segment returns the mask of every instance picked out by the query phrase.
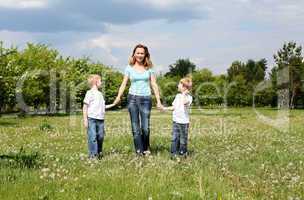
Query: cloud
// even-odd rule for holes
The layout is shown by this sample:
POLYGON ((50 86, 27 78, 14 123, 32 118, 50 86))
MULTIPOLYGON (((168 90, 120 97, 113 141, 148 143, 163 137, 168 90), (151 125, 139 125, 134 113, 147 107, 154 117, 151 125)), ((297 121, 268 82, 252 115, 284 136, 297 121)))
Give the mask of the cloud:
MULTIPOLYGON (((182 3, 176 5, 171 2, 171 4, 162 4, 158 1, 151 4, 146 1, 142 3, 119 0, 106 0, 102 1, 96 0, 92 0, 88 2, 80 0, 48 1, 44 0, 32 0, 28 1, 22 0, 13 0, 11 1, 5 0, 0 5, 0 30, 26 31, 31 32, 51 32, 70 31, 93 32, 98 32, 104 30, 104 25, 108 23, 115 24, 133 24, 148 20, 155 20, 162 19, 173 22, 174 21, 185 21, 195 19, 207 18, 207 12, 198 11, 195 6, 177 6, 182 3), (23 7, 33 8, 31 9, 27 9, 17 10, 14 8, 23 7), (161 10, 157 5, 163 5, 161 10), (35 9, 39 7, 39 4, 41 9, 35 9), (173 4, 171 6, 164 6, 173 4)), ((194 5, 192 3, 188 5, 194 5)))
POLYGON ((85 55, 121 70, 125 67, 132 50, 137 43, 143 43, 148 46, 157 71, 167 71, 169 65, 174 63, 178 58, 188 58, 200 68, 208 68, 217 74, 224 73, 234 60, 245 61, 250 58, 255 59, 267 58, 269 67, 273 66, 273 55, 282 45, 286 41, 295 40, 299 45, 304 44, 304 39, 302 35, 304 31, 304 1, 266 0, 239 0, 223 1, 201 0, 170 0, 166 1, 154 0, 137 0, 131 1, 123 0, 101 1, 93 0, 89 2, 78 0, 53 1, 49 0, 45 6, 40 8, 15 9, 11 7, 0 7, 0 40, 8 41, 12 44, 20 44, 30 41, 49 44, 65 55, 79 57, 85 55))
POLYGON ((48 1, 46 0, 1 0, 0 3, 0 8, 18 9, 34 9, 43 8, 47 7, 48 1))
POLYGON ((199 6, 204 4, 204 1, 200 0, 160 0, 135 0, 131 2, 127 0, 116 0, 116 2, 129 2, 132 4, 141 4, 147 6, 151 6, 157 9, 161 9, 165 10, 176 9, 186 7, 192 7, 193 10, 199 6))

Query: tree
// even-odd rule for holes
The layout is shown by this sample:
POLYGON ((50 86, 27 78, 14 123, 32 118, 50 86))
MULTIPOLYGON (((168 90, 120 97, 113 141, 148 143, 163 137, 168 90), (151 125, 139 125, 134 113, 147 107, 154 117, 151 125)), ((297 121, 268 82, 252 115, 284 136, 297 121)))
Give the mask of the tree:
MULTIPOLYGON (((242 61, 234 61, 228 69, 227 72, 228 76, 228 80, 233 86, 228 94, 228 103, 231 105, 241 106, 242 105, 248 106, 252 104, 254 91, 258 83, 265 80, 265 76, 267 67, 267 63, 266 59, 261 59, 257 61, 250 59, 245 63, 240 62, 242 61)), ((255 102, 260 105, 266 103, 263 99, 262 95, 260 95, 260 98, 256 98, 260 102, 255 102)), ((269 104, 268 102, 267 100, 267 104, 269 104)), ((269 97, 266 98, 269 99, 269 97)))
POLYGON ((303 64, 302 47, 297 45, 296 42, 288 42, 283 45, 282 49, 279 50, 274 56, 275 61, 277 66, 276 66, 278 74, 276 78, 277 86, 279 90, 288 90, 289 96, 289 103, 288 108, 294 108, 296 100, 301 96, 301 92, 303 75, 304 71, 303 64))
POLYGON ((244 64, 240 61, 234 61, 228 69, 227 71, 228 77, 228 79, 230 82, 234 80, 235 77, 240 75, 244 77, 245 77, 245 73, 244 64))
POLYGON ((253 85, 257 84, 259 82, 264 80, 266 74, 267 64, 267 60, 263 59, 256 61, 250 59, 245 63, 240 62, 242 61, 234 61, 228 69, 227 72, 229 81, 233 81, 237 76, 243 76, 247 83, 249 83, 253 85))
POLYGON ((169 66, 169 72, 166 73, 165 76, 174 76, 183 77, 189 74, 190 74, 195 71, 196 67, 197 66, 188 59, 180 59, 176 61, 176 63, 169 66))
POLYGON ((4 47, 3 42, 0 41, 0 112, 4 111, 6 109, 14 107, 16 103, 15 98, 15 84, 16 80, 18 80, 16 76, 17 70, 14 69, 12 64, 15 59, 17 53, 18 53, 16 48, 15 47, 7 48, 4 47))
POLYGON ((244 67, 245 77, 246 81, 252 83, 254 85, 259 82, 264 80, 266 72, 267 66, 267 60, 265 59, 263 59, 256 61, 249 59, 245 65, 244 67))

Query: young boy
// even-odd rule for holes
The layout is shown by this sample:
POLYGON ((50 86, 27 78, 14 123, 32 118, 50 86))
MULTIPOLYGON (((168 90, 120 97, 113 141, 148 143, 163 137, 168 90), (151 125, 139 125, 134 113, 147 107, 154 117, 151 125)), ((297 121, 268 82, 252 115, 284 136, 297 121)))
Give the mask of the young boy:
POLYGON ((88 140, 89 158, 101 158, 102 154, 102 147, 105 133, 104 128, 104 122, 105 108, 110 108, 112 105, 105 105, 105 101, 103 95, 98 89, 101 85, 101 76, 94 74, 89 76, 88 81, 91 89, 87 91, 84 99, 83 110, 83 119, 84 125, 87 129, 88 140))
POLYGON ((192 80, 187 77, 180 80, 178 86, 178 91, 181 92, 176 95, 171 107, 165 107, 164 110, 173 110, 173 124, 172 137, 171 152, 172 158, 176 158, 177 154, 178 155, 186 156, 188 151, 187 148, 188 137, 189 123, 189 109, 192 102, 192 97, 189 93, 190 90, 192 86, 192 80))

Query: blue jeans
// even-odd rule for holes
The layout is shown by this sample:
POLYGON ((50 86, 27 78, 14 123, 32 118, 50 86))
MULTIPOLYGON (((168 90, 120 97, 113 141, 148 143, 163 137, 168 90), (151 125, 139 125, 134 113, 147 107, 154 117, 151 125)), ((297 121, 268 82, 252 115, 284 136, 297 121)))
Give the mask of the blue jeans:
POLYGON ((178 154, 181 155, 186 155, 188 150, 187 151, 188 136, 189 124, 182 124, 174 122, 173 123, 172 136, 171 153, 173 156, 178 154))
POLYGON ((149 150, 150 144, 149 138, 150 134, 150 116, 152 105, 152 103, 151 96, 140 96, 129 94, 128 97, 128 110, 130 115, 132 131, 133 135, 134 144, 136 153, 142 154, 145 151, 149 150))
POLYGON ((92 118, 88 118, 88 128, 87 132, 88 136, 88 143, 89 157, 91 158, 96 157, 102 154, 102 147, 105 133, 104 128, 104 120, 101 120, 92 118))

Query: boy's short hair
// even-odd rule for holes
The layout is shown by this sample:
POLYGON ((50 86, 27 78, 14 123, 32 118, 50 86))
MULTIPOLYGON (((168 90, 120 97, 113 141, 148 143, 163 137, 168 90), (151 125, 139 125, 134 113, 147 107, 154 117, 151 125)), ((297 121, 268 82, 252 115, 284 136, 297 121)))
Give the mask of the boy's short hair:
POLYGON ((101 76, 97 74, 91 74, 90 76, 89 74, 88 80, 87 78, 89 86, 92 87, 95 83, 96 80, 101 80, 101 76))
POLYGON ((192 81, 191 77, 185 77, 181 79, 180 82, 183 86, 184 87, 189 90, 192 88, 192 81))

